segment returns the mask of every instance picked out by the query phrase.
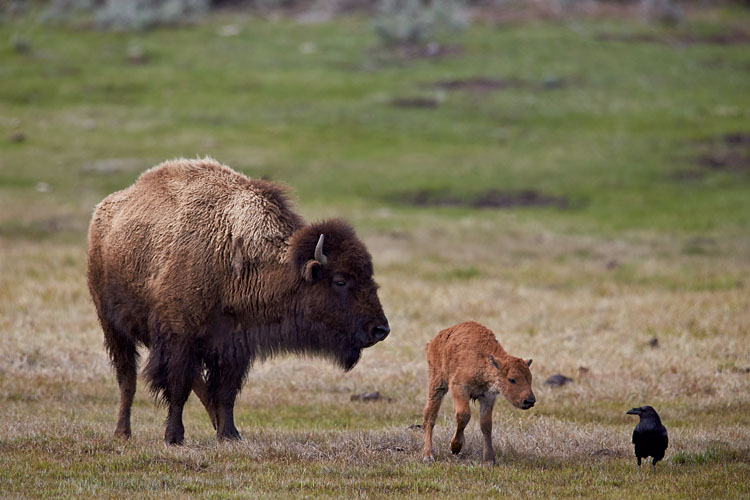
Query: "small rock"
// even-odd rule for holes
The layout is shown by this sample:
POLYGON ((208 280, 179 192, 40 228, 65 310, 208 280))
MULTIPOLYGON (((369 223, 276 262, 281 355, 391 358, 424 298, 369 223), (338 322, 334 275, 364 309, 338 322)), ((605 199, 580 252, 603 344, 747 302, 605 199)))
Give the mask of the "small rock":
POLYGON ((619 264, 617 260, 615 259, 611 259, 605 264, 606 269, 611 270, 616 268, 619 264))
POLYGON ((545 78, 542 82, 542 87, 546 90, 551 90, 563 88, 565 81, 561 78, 552 76, 545 78))
POLYGON ((226 37, 232 37, 236 36, 240 34, 241 30, 240 26, 235 24, 229 24, 221 27, 218 32, 219 36, 226 37))
POLYGON ((374 392, 366 393, 352 395, 350 399, 352 401, 360 401, 365 402, 383 400, 387 402, 391 402, 391 398, 382 397, 378 390, 374 392))
POLYGON ((590 371, 591 370, 587 367, 583 366, 579 366, 578 368, 578 372, 580 376, 585 375, 589 373, 590 371))
POLYGON ((611 450, 604 448, 602 448, 591 453, 592 456, 602 457, 609 456, 613 456, 614 452, 611 450))
POLYGON ((551 376, 545 381, 545 385, 556 387, 562 386, 568 383, 573 382, 573 379, 560 374, 556 374, 551 376))
POLYGON ((653 348, 658 348, 659 346, 659 341, 657 337, 654 337, 648 341, 648 345, 653 348))
POLYGON ((16 36, 13 36, 11 40, 11 45, 14 51, 19 54, 27 54, 31 52, 31 42, 27 39, 16 36))
POLYGON ((127 55, 127 61, 133 64, 142 65, 148 63, 149 57, 141 46, 137 45, 132 45, 128 48, 127 55))
POLYGON ((317 47, 315 43, 310 41, 308 41, 301 44, 300 43, 299 49, 298 49, 301 54, 312 54, 316 52, 317 52, 317 47))
POLYGON ((38 182, 35 187, 35 190, 40 193, 46 193, 50 191, 50 186, 48 183, 44 182, 38 182))

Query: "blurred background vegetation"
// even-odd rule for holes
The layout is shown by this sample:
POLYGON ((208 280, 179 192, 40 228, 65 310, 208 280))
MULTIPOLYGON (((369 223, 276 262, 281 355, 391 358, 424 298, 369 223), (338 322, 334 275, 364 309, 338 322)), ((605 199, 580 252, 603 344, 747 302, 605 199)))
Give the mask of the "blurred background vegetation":
POLYGON ((595 0, 236 0, 2 0, 0 8, 0 235, 35 237, 61 233, 80 238, 93 204, 107 193, 127 185, 144 169, 170 157, 210 155, 252 176, 263 176, 292 184, 305 205, 335 212, 355 207, 381 210, 362 223, 389 226, 384 210, 397 216, 423 210, 458 217, 469 212, 508 213, 566 231, 642 230, 746 233, 750 225, 750 83, 750 12, 747 1, 595 0))

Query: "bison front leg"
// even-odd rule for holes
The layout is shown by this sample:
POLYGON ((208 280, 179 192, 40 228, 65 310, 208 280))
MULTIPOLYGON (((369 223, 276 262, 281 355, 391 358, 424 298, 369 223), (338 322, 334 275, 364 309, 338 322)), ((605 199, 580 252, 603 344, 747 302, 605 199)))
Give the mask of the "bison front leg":
POLYGON ((448 389, 440 382, 436 382, 430 381, 427 393, 427 400, 424 412, 423 424, 424 438, 423 461, 427 463, 433 462, 434 458, 432 448, 432 436, 435 423, 442 400, 448 389))
POLYGON ((237 440, 242 438, 235 426, 233 415, 235 401, 241 387, 248 363, 222 363, 217 359, 213 359, 207 362, 208 374, 207 386, 209 398, 215 411, 217 439, 222 440, 237 440))
POLYGON ((483 462, 487 465, 495 465, 495 455, 492 442, 492 413, 495 401, 494 396, 489 396, 480 399, 480 427, 484 438, 483 451, 483 462))
POLYGON ((453 454, 458 454, 462 449, 464 442, 464 430, 471 418, 470 405, 469 407, 470 398, 464 387, 456 384, 451 384, 450 390, 453 397, 454 409, 456 420, 456 430, 450 442, 450 447, 453 454))

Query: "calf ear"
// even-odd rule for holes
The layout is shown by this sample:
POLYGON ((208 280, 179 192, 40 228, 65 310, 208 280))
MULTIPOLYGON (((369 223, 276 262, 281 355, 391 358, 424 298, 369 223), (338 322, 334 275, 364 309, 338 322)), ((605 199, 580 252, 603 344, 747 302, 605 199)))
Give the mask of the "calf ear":
POLYGON ((495 368, 500 369, 499 365, 491 354, 489 354, 488 357, 489 361, 495 368))
POLYGON ((312 283, 318 282, 323 276, 323 268, 321 264, 316 260, 310 260, 305 263, 302 272, 303 277, 307 282, 312 283))
POLYGON ((532 359, 528 359, 527 361, 526 359, 526 363, 528 367, 530 367, 532 363, 533 360, 532 359))

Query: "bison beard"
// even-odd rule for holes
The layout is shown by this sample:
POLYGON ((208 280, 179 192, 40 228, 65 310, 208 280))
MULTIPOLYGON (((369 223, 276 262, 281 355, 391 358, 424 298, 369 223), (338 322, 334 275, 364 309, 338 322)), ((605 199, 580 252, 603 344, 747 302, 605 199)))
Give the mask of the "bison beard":
POLYGON ((151 349, 144 372, 153 393, 168 406, 165 442, 178 445, 184 441, 183 408, 191 390, 197 394, 208 413, 220 439, 239 439, 233 418, 234 403, 252 362, 286 352, 327 357, 347 371, 355 366, 363 349, 385 338, 390 330, 376 293, 370 254, 348 224, 336 219, 308 225, 290 208, 283 188, 262 180, 251 180, 211 160, 176 160, 147 171, 131 187, 107 197, 96 209, 88 233, 88 282, 120 388, 120 410, 115 434, 125 438, 131 436, 130 412, 136 388, 138 344, 151 349))

